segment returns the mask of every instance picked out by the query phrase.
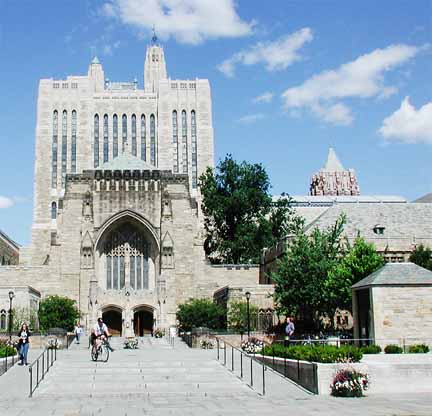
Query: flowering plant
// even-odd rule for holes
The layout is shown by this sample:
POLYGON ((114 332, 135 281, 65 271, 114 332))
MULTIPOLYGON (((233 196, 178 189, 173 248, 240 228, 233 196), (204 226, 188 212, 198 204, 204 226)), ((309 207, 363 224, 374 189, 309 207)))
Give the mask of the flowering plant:
POLYGON ((138 339, 136 338, 129 338, 124 341, 124 349, 138 349, 138 339))
POLYGON ((56 338, 49 338, 47 342, 47 348, 50 349, 60 349, 62 345, 61 341, 60 341, 56 338))
POLYGON ((157 338, 162 338, 164 334, 164 331, 160 329, 156 329, 154 332, 154 337, 157 338))
POLYGON ((264 345, 263 341, 260 340, 256 338, 253 337, 246 341, 242 341, 241 346, 242 350, 250 354, 262 352, 261 351, 264 345))
POLYGON ((201 339, 200 342, 200 347, 203 349, 213 349, 214 347, 214 345, 212 341, 211 340, 201 339))
POLYGON ((331 395, 338 397, 363 397, 364 391, 368 389, 369 385, 369 378, 367 374, 359 372, 353 369, 344 369, 338 371, 335 376, 331 385, 331 395))

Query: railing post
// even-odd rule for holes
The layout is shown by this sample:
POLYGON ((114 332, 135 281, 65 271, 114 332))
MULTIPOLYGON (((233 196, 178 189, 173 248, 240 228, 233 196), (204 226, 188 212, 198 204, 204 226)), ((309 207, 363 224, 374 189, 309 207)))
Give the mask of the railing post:
POLYGON ((218 362, 220 358, 220 354, 219 347, 220 347, 219 342, 219 338, 216 338, 217 342, 217 358, 218 362))
POLYGON ((251 356, 250 358, 250 369, 251 382, 250 384, 252 388, 253 386, 253 361, 251 356))
POLYGON ((232 360, 232 369, 230 370, 234 371, 234 349, 232 345, 231 346, 232 352, 231 356, 232 355, 231 359, 232 358, 231 362, 232 360))
POLYGON ((32 389, 33 373, 33 369, 31 366, 29 369, 29 374, 30 378, 29 376, 30 388, 29 397, 32 397, 33 390, 32 389))
POLYGON ((224 340, 224 364, 226 367, 226 343, 224 340))
POLYGON ((241 378, 243 378, 243 352, 241 352, 240 356, 240 360, 241 374, 241 378))
POLYGON ((36 386, 40 385, 39 384, 39 359, 38 357, 37 364, 37 375, 36 386))
POLYGON ((262 383, 263 391, 263 397, 265 394, 265 366, 263 362, 262 365, 262 371, 263 379, 262 383))

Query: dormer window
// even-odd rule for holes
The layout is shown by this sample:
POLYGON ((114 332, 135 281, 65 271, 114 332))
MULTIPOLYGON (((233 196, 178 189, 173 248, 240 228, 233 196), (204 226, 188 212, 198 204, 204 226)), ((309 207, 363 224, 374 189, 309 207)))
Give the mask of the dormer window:
POLYGON ((380 235, 384 235, 385 227, 382 225, 378 224, 374 226, 373 230, 375 234, 380 235))

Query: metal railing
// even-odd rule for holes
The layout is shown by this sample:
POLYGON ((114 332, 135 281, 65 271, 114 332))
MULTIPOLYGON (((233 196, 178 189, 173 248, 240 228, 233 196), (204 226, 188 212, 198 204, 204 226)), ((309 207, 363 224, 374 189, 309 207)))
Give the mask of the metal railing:
POLYGON ((46 374, 57 358, 57 349, 50 349, 46 348, 33 362, 29 367, 29 386, 30 390, 29 393, 29 397, 31 397, 36 389, 39 385, 42 380, 44 380, 46 374), (34 368, 36 368, 35 373, 37 374, 34 374, 34 368))
POLYGON ((174 348, 175 337, 170 333, 170 331, 167 332, 169 333, 165 336, 169 345, 173 348, 174 348))
POLYGON ((254 355, 250 355, 222 339, 215 337, 217 346, 217 359, 220 363, 223 360, 222 364, 234 373, 239 370, 240 372, 240 379, 245 380, 252 389, 257 383, 258 378, 261 382, 261 393, 264 397, 266 393, 266 377, 267 365, 262 361, 257 360, 254 355), (240 362, 237 370, 236 364, 236 354, 240 362), (254 370, 254 363, 258 365, 258 370, 254 370), (255 382, 253 381, 255 376, 255 382))
POLYGON ((11 368, 15 365, 15 363, 19 361, 19 356, 20 355, 16 354, 11 356, 6 355, 3 359, 5 361, 3 361, 1 370, 0 375, 2 375, 4 374, 11 368))
POLYGON ((192 348, 193 344, 193 339, 194 335, 192 335, 189 331, 188 333, 182 332, 184 333, 180 333, 180 336, 185 343, 191 348, 192 348))

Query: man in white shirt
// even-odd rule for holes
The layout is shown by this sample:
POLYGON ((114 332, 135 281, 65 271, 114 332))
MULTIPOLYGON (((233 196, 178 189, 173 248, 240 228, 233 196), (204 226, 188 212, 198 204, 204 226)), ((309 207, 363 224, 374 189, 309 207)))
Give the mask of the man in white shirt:
POLYGON ((99 338, 106 341, 108 347, 111 351, 115 350, 110 346, 108 342, 108 338, 110 335, 108 328, 105 323, 104 323, 102 318, 98 318, 96 325, 92 328, 91 335, 91 343, 93 347, 94 351, 96 349, 97 345, 97 344, 96 340, 99 338))

